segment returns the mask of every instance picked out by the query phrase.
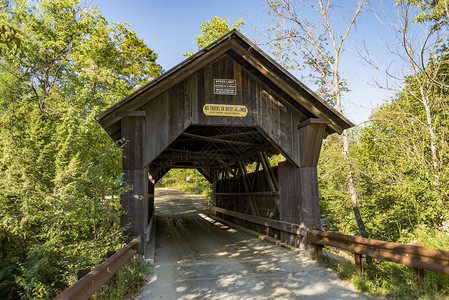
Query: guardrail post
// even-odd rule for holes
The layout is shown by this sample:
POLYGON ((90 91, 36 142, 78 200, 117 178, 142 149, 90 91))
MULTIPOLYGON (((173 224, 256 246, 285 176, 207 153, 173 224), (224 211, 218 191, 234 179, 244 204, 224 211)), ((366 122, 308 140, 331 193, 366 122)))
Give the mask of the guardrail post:
POLYGON ((417 286, 422 286, 424 282, 425 279, 424 274, 424 270, 422 269, 417 268, 413 268, 413 271, 415 278, 417 286))
POLYGON ((363 255, 355 253, 354 256, 356 270, 356 274, 357 276, 361 276, 363 268, 363 255))
POLYGON ((90 272, 92 270, 89 268, 84 268, 86 269, 82 269, 78 270, 77 275, 77 279, 79 280, 90 272))
MULTIPOLYGON (((422 286, 424 282, 425 279, 424 274, 424 269, 416 268, 417 267, 412 267, 415 279, 416 285, 418 286, 422 286)), ((410 243, 406 245, 408 245, 422 247, 422 243, 410 243)))
POLYGON ((315 259, 320 262, 324 261, 323 260, 323 252, 322 254, 323 248, 324 246, 316 244, 314 248, 315 248, 315 259))

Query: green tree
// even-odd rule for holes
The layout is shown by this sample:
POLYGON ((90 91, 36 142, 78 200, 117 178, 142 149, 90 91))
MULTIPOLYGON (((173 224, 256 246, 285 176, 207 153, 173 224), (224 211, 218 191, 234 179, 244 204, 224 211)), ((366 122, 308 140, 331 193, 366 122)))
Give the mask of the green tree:
MULTIPOLYGON (((408 72, 390 77, 389 88, 395 87, 396 96, 374 110, 367 125, 354 132, 350 155, 355 177, 355 186, 362 200, 361 205, 362 215, 374 238, 395 241, 407 241, 417 229, 422 233, 422 227, 444 232, 448 215, 447 163, 448 159, 448 97, 447 74, 448 59, 444 26, 427 31, 421 30, 428 25, 423 22, 412 22, 417 19, 416 11, 406 1, 400 1, 397 5, 399 20, 391 25, 397 35, 397 47, 388 47, 395 50, 395 56, 402 59, 402 69, 408 72), (424 38, 424 43, 420 44, 414 32, 429 32, 424 38)), ((332 140, 328 139, 324 144, 320 164, 320 189, 324 211, 328 213, 333 225, 342 231, 353 225, 346 215, 347 211, 338 196, 344 185, 341 181, 341 173, 338 167, 342 160, 341 153, 334 148, 332 140)), ((382 71, 379 66, 371 61, 372 65, 382 71)), ((384 75, 392 74, 384 71, 384 75)))
MULTIPOLYGON (((223 19, 215 16, 209 20, 204 21, 201 26, 202 35, 196 36, 195 37, 198 49, 199 50, 204 48, 230 31, 234 29, 240 30, 240 26, 245 25, 241 18, 235 21, 232 27, 229 26, 229 22, 228 18, 223 19)), ((193 52, 186 52, 183 56, 190 56, 194 54, 193 52)))
MULTIPOLYGON (((368 1, 366 0, 353 3, 354 11, 339 26, 332 21, 334 16, 340 13, 337 6, 330 0, 320 0, 309 2, 305 5, 317 14, 309 17, 317 20, 312 22, 302 11, 296 10, 298 2, 293 0, 282 1, 266 0, 269 9, 277 22, 276 26, 268 31, 269 42, 274 48, 274 54, 288 66, 295 68, 306 65, 311 71, 311 77, 318 86, 320 94, 341 113, 343 113, 342 96, 347 90, 346 82, 341 74, 341 56, 346 42, 361 12, 367 7, 368 1)), ((354 171, 352 167, 352 160, 350 156, 351 134, 348 130, 345 130, 339 143, 344 160, 342 165, 346 180, 344 188, 347 190, 347 194, 352 206, 359 233, 363 236, 368 235, 360 210, 360 198, 354 180, 354 171)))
POLYGON ((119 196, 124 190, 121 169, 121 150, 95 121, 95 116, 121 98, 159 75, 162 68, 155 63, 156 55, 125 24, 108 22, 95 7, 82 7, 78 0, 39 1, 36 5, 20 0, 0 8, 0 73, 0 167, 1 171, 0 186, 0 241, 0 298, 51 298, 74 281, 77 269, 98 264, 107 250, 121 245, 120 206, 119 196), (4 32, 13 33, 14 43, 5 38, 4 32))
POLYGON ((449 3, 445 0, 399 0, 398 3, 406 3, 417 7, 422 11, 414 17, 414 21, 421 22, 430 21, 434 23, 433 30, 440 30, 442 26, 447 26, 449 21, 449 3))
POLYGON ((423 225, 427 228, 445 231, 449 209, 448 171, 447 163, 449 159, 447 142, 443 138, 448 135, 449 126, 447 109, 432 113, 440 122, 435 128, 435 135, 439 141, 439 160, 442 164, 436 172, 434 168, 429 136, 425 126, 426 115, 419 102, 409 97, 406 91, 376 109, 371 118, 371 123, 361 130, 357 147, 360 167, 363 171, 366 210, 370 213, 369 219, 372 224, 372 228, 376 228, 375 237, 390 240, 398 240, 406 232, 412 232, 423 225))

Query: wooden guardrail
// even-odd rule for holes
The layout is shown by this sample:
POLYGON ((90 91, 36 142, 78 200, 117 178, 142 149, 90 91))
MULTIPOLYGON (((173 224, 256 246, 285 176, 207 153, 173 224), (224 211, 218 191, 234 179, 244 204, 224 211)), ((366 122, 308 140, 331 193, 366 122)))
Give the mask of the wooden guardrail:
MULTIPOLYGON (((308 243, 315 246, 315 253, 318 260, 323 260, 322 250, 324 246, 329 246, 348 251, 354 254, 357 275, 361 275, 363 267, 362 259, 364 255, 397 263, 413 267, 418 286, 424 282, 424 270, 428 270, 449 275, 449 251, 421 247, 421 245, 415 245, 395 243, 366 238, 325 231, 308 229, 307 236, 308 243)), ((300 225, 261 217, 238 212, 214 206, 212 206, 211 211, 221 213, 247 221, 300 236, 304 236, 306 232, 305 228, 300 225)))
POLYGON ((303 226, 297 224, 276 220, 243 213, 238 212, 230 210, 215 206, 212 206, 211 209, 213 212, 217 212, 243 220, 256 224, 269 227, 275 229, 300 236, 305 236, 306 232, 306 228, 303 226))
POLYGON ((55 297, 54 300, 66 300, 73 299, 80 300, 89 299, 103 285, 113 276, 117 273, 119 269, 133 257, 141 246, 141 242, 140 237, 137 237, 118 252, 110 257, 96 268, 83 277, 74 284, 55 297))
POLYGON ((353 253, 355 256, 356 274, 360 275, 363 267, 362 262, 362 256, 364 255, 397 263, 413 267, 418 285, 422 284, 424 280, 424 274, 423 270, 428 270, 445 274, 449 274, 449 251, 435 249, 422 247, 418 245, 404 244, 383 241, 355 236, 346 235, 337 233, 318 230, 308 230, 307 234, 308 238, 308 243, 315 246, 315 252, 318 260, 322 260, 322 250, 323 246, 329 246, 339 248, 353 253))

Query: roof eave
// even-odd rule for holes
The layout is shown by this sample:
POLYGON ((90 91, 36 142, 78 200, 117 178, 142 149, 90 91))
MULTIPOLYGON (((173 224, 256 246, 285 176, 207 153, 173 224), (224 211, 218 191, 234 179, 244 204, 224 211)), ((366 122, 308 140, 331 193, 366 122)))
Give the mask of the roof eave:
POLYGON ((149 89, 173 74, 180 69, 191 63, 191 62, 195 60, 228 39, 233 35, 235 31, 233 30, 211 44, 204 48, 194 54, 173 67, 169 70, 145 85, 135 91, 110 107, 96 116, 95 119, 101 124, 102 124, 101 120, 107 115, 112 113, 131 100, 142 94, 149 89))
MULTIPOLYGON (((314 106, 314 110, 322 111, 322 115, 316 117, 327 117, 331 122, 327 127, 327 133, 332 134, 333 132, 340 134, 346 129, 354 126, 354 124, 328 104, 320 97, 312 91, 294 76, 286 70, 238 31, 234 29, 213 43, 194 54, 149 83, 124 98, 96 116, 96 119, 105 130, 111 135, 113 134, 108 129, 121 119, 117 112, 121 110, 129 102, 155 87, 174 74, 190 65, 192 68, 192 63, 199 60, 200 57, 204 56, 211 51, 227 41, 236 40, 240 39, 241 42, 235 44, 243 47, 243 51, 246 51, 253 56, 253 50, 264 60, 264 64, 269 64, 268 68, 273 68, 282 73, 288 80, 294 89, 301 90, 308 94, 307 100, 314 106), (106 121, 107 117, 110 120, 106 121)), ((298 104, 303 105, 297 98, 298 104)), ((233 43, 229 42, 230 49, 233 43)), ((221 51, 225 53, 227 48, 221 51)))

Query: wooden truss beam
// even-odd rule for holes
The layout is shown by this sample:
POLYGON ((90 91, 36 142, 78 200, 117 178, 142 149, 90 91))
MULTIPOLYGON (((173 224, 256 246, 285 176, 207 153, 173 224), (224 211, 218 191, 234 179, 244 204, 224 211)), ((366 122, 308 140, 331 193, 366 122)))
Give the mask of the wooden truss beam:
POLYGON ((222 213, 226 215, 238 218, 246 221, 264 226, 266 226, 282 231, 301 236, 305 236, 306 228, 300 225, 282 221, 275 220, 267 218, 251 215, 230 210, 215 206, 211 207, 211 211, 222 213))
POLYGON ((184 132, 180 135, 187 137, 195 139, 207 141, 215 143, 232 144, 236 145, 249 146, 253 146, 256 144, 251 143, 236 141, 225 140, 216 138, 212 138, 204 136, 193 134, 184 132))
POLYGON ((221 139, 222 138, 230 138, 243 136, 252 135, 259 135, 259 132, 256 130, 252 130, 254 131, 248 131, 235 133, 221 134, 222 135, 208 136, 211 138, 217 138, 221 139))
MULTIPOLYGON (((246 193, 248 193, 250 192, 248 176, 247 175, 246 170, 243 165, 241 161, 239 161, 238 164, 239 169, 242 176, 241 180, 243 180, 244 186, 246 193)), ((252 214, 255 215, 259 216, 260 214, 257 205, 254 201, 252 197, 249 194, 249 203, 252 214)))

